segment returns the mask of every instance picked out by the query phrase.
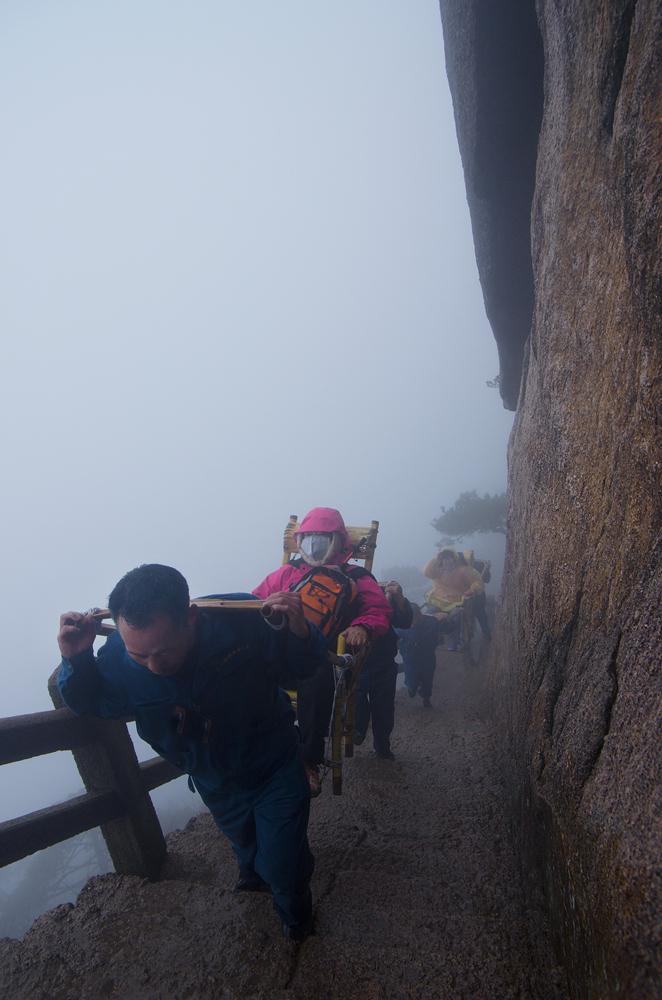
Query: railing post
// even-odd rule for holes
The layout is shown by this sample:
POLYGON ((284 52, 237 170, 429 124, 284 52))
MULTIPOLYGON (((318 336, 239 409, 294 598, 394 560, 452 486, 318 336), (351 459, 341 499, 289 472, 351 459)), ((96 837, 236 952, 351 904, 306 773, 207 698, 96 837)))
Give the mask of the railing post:
MULTIPOLYGON (((125 722, 118 720, 93 719, 93 725, 97 742, 71 751, 87 792, 115 790, 126 808, 126 816, 102 825, 101 830, 116 872, 125 875, 135 875, 155 880, 167 856, 166 843, 149 792, 145 789, 139 763, 125 722)), ((56 708, 65 707, 57 686, 58 667, 49 679, 48 687, 52 702, 56 708)))

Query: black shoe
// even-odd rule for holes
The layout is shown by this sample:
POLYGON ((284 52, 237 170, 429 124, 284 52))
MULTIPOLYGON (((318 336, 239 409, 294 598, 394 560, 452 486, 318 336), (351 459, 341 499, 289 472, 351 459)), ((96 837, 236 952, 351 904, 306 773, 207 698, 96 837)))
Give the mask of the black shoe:
POLYGON ((375 752, 378 759, 394 761, 396 759, 394 753, 390 750, 384 752, 375 752))
POLYGON ((297 942, 302 942, 315 933, 313 918, 311 917, 305 923, 293 926, 290 926, 283 922, 283 933, 284 937, 297 942))
POLYGON ((235 886, 234 891, 237 892, 271 892, 271 886, 267 883, 263 881, 257 882, 250 882, 245 879, 244 876, 241 876, 235 886))
POLYGON ((489 642, 492 641, 492 635, 491 631, 485 629, 482 633, 484 639, 489 642))
POLYGON ((430 709, 432 708, 432 706, 430 698, 426 697, 424 697, 423 702, 423 708, 430 709))
POLYGON ((409 697, 413 699, 416 695, 418 692, 418 688, 414 689, 415 688, 408 687, 408 693, 409 697))
POLYGON ((365 738, 365 734, 361 734, 357 732, 354 733, 354 738, 353 742, 355 746, 360 746, 364 742, 365 738))

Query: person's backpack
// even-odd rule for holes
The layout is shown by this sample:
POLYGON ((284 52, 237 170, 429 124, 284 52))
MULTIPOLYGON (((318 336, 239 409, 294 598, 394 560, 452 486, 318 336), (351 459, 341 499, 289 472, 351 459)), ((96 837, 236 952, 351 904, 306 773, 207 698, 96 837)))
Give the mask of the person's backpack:
POLYGON ((348 608, 357 595, 358 591, 356 583, 341 566, 330 565, 311 568, 304 576, 290 586, 291 591, 300 595, 304 606, 304 614, 307 620, 311 622, 327 637, 332 637, 341 631, 348 608))

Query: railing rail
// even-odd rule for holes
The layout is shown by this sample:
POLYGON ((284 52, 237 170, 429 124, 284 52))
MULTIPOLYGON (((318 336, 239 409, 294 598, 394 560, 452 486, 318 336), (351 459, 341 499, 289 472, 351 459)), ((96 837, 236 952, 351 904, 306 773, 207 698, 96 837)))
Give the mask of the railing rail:
POLYGON ((7 764, 62 750, 72 750, 94 741, 95 737, 91 717, 76 717, 69 709, 62 708, 32 714, 0 719, 0 764, 7 764))
POLYGON ((83 796, 0 823, 0 868, 95 827, 100 827, 117 873, 155 878, 167 856, 165 841, 149 792, 184 773, 158 757, 139 764, 126 724, 127 720, 102 720, 88 716, 78 717, 63 705, 56 681, 59 667, 49 680, 49 691, 55 710, 0 719, 0 766, 63 750, 72 751, 86 790, 83 796))

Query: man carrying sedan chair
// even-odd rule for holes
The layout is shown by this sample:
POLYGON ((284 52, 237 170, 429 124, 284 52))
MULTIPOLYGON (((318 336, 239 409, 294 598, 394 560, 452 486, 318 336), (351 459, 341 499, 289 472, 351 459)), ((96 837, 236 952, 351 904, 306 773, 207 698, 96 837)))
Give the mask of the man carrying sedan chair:
MULTIPOLYGON (((303 617, 299 595, 274 592, 265 603, 286 616, 286 627, 275 632, 258 613, 234 610, 213 613, 189 604, 187 580, 174 568, 151 563, 128 572, 109 596, 109 608, 118 628, 94 657, 95 630, 91 616, 70 612, 62 616, 58 641, 64 661, 57 682, 64 701, 77 715, 88 713, 107 719, 135 715, 138 733, 162 757, 189 774, 219 828, 230 838, 239 866, 238 891, 272 890, 274 907, 282 920, 285 936, 302 942, 312 931, 312 903, 309 885, 314 863, 307 839, 310 792, 306 772, 300 758, 292 705, 275 680, 284 668, 302 678, 311 677, 325 660, 327 646, 323 635, 303 617)), ((227 595, 236 600, 248 595, 227 595)))

